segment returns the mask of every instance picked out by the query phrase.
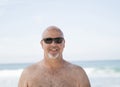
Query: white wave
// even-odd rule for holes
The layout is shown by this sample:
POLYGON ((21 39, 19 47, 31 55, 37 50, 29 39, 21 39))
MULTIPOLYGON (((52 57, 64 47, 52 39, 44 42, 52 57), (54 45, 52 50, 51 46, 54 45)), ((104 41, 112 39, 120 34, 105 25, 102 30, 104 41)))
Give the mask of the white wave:
POLYGON ((120 77, 120 71, 118 71, 118 72, 112 69, 108 68, 104 69, 92 68, 85 68, 85 70, 88 75, 88 76, 93 77, 120 77))
POLYGON ((0 77, 11 77, 15 76, 15 77, 20 75, 22 73, 23 69, 19 69, 17 70, 0 70, 0 77))
POLYGON ((0 87, 18 87, 18 84, 19 78, 23 70, 24 69, 21 69, 17 70, 0 70, 0 87))

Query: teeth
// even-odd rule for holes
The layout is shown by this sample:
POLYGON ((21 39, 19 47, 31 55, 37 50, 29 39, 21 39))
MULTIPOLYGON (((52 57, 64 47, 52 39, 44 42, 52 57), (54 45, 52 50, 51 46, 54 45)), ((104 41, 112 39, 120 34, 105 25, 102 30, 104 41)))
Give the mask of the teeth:
POLYGON ((58 49, 57 47, 56 47, 51 47, 49 50, 54 52, 59 50, 58 49))
POLYGON ((53 51, 57 51, 57 48, 52 48, 49 50, 53 51))
POLYGON ((52 51, 56 51, 58 49, 51 49, 52 51))

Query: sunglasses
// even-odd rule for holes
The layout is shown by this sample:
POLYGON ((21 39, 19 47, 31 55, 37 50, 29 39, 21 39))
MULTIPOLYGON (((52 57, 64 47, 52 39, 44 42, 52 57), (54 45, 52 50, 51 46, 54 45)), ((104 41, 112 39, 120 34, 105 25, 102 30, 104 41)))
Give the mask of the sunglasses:
POLYGON ((51 44, 54 40, 54 43, 59 44, 61 44, 64 39, 65 38, 59 37, 55 38, 44 38, 43 41, 47 44, 51 44))

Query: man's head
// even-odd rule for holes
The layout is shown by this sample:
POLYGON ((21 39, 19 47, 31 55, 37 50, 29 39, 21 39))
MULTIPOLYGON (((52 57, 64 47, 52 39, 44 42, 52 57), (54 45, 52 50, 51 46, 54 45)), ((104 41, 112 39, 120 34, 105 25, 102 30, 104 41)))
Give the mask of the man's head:
POLYGON ((51 26, 49 27, 43 32, 42 37, 41 44, 44 51, 44 54, 45 58, 49 58, 53 59, 62 58, 62 53, 65 46, 65 42, 63 33, 58 27, 54 26, 51 26))

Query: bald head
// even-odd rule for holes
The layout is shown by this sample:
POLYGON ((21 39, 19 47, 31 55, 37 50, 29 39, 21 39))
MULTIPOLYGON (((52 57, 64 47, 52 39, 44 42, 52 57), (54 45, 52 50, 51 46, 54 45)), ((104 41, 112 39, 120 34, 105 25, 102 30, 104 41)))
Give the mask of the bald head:
POLYGON ((42 38, 50 37, 52 36, 55 37, 53 36, 58 37, 64 37, 63 33, 58 27, 54 26, 50 26, 46 28, 42 35, 42 38))

